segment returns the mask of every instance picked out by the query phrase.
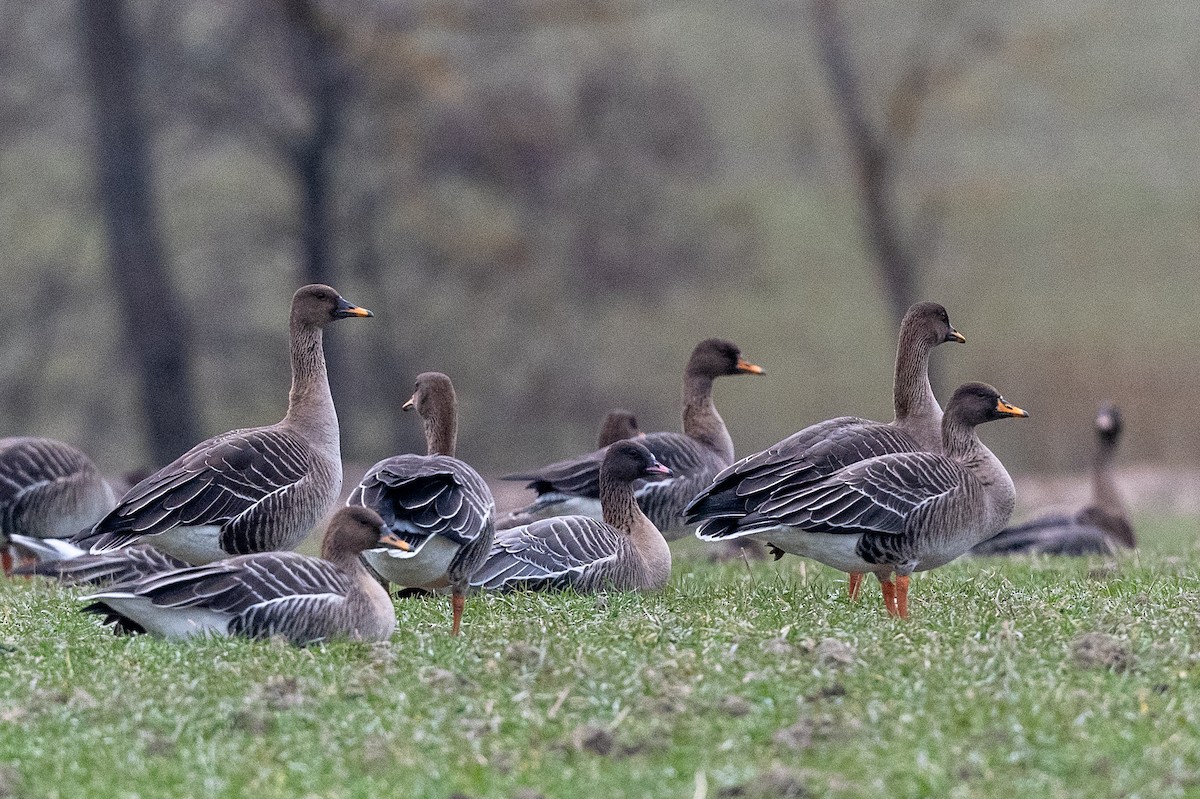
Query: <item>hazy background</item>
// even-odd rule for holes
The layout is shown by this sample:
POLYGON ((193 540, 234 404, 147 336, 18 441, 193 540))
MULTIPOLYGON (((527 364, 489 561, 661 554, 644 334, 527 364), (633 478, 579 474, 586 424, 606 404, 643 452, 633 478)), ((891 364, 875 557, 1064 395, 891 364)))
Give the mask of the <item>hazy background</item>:
POLYGON ((476 0, 413 3, 153 0, 101 3, 0 1, 0 275, 0 434, 50 435, 80 444, 110 473, 158 462, 208 434, 280 419, 288 386, 286 319, 291 292, 318 276, 377 316, 335 324, 326 337, 347 460, 366 462, 421 446, 419 423, 399 411, 419 370, 438 369, 453 377, 461 399, 460 455, 493 475, 588 449, 605 408, 631 408, 645 429, 677 429, 681 368, 694 343, 713 334, 733 339, 769 376, 720 380, 715 393, 741 455, 764 447, 810 422, 849 412, 888 420, 898 306, 912 298, 940 300, 969 342, 935 351, 939 394, 970 378, 990 381, 1033 418, 988 426, 983 435, 1014 472, 1071 470, 1091 450, 1090 420, 1101 397, 1119 402, 1128 422, 1123 461, 1192 466, 1200 453, 1199 253, 1200 249, 1200 5, 1194 2, 833 0, 729 2, 476 0), (167 393, 150 425, 146 409, 160 387, 167 393))

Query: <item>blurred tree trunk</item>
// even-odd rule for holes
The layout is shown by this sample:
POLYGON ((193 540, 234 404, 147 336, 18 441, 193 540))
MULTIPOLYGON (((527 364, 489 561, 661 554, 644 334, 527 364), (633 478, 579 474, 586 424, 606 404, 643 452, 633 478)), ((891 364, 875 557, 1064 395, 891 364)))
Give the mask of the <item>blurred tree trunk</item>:
POLYGON ((898 323, 909 306, 918 300, 919 282, 918 258, 903 233, 896 202, 896 141, 883 126, 875 126, 868 117, 862 93, 861 82, 848 47, 848 35, 838 0, 814 0, 815 30, 821 60, 835 104, 839 109, 855 171, 864 231, 869 241, 890 309, 898 323))
POLYGON ((93 105, 95 164, 98 198, 107 228, 110 267, 120 306, 123 336, 128 350, 134 354, 142 410, 145 416, 147 455, 156 463, 168 463, 195 443, 198 436, 191 378, 191 356, 187 313, 170 276, 153 194, 153 179, 146 132, 138 103, 137 40, 130 35, 124 0, 78 0, 77 6, 84 63, 93 105))
MULTIPOLYGON (((306 130, 284 146, 297 186, 303 259, 303 282, 336 285, 337 281, 334 255, 335 227, 332 220, 331 177, 336 150, 341 140, 343 115, 348 97, 348 71, 343 67, 341 47, 336 28, 325 19, 313 0, 278 0, 296 44, 292 50, 297 83, 307 103, 310 119, 306 130)), ((335 333, 327 339, 327 369, 335 403, 347 417, 354 411, 354 392, 349 391, 346 358, 338 337, 335 333)))
POLYGON ((347 94, 347 80, 335 31, 321 16, 312 0, 283 0, 281 6, 296 39, 294 70, 309 105, 311 120, 307 132, 289 147, 290 160, 298 184, 304 261, 304 278, 307 283, 334 283, 333 238, 330 203, 332 162, 341 136, 341 125, 347 94))

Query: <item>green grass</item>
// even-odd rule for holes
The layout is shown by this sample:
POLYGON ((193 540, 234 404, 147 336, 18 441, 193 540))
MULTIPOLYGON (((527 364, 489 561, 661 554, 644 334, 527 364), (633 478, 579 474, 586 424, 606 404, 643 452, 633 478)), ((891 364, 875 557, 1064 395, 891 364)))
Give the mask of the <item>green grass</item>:
POLYGON ((847 601, 841 576, 793 557, 773 563, 709 565, 698 543, 683 546, 672 585, 658 595, 477 597, 469 601, 463 638, 450 639, 446 599, 398 601, 400 629, 387 645, 339 644, 300 650, 275 642, 208 640, 177 644, 146 637, 114 638, 74 609, 75 592, 49 584, 11 580, 0 587, 0 796, 129 796, 512 797, 525 787, 549 797, 922 796, 1184 796, 1200 794, 1200 585, 1194 520, 1143 523, 1144 551, 1116 560, 963 561, 913 580, 913 618, 904 623, 886 617, 874 582, 857 605, 847 601), (1095 664, 1074 655, 1079 635, 1107 633, 1095 664))

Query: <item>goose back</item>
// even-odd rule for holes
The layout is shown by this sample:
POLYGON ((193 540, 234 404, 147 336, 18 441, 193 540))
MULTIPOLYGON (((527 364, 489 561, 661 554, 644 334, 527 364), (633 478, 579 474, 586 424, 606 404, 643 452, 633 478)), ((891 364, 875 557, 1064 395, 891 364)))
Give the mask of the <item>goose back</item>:
POLYGON ((752 455, 721 471, 709 486, 703 486, 683 511, 687 524, 698 524, 697 536, 704 540, 734 539, 773 526, 770 509, 789 505, 813 484, 855 462, 892 453, 942 450, 942 412, 928 378, 929 355, 935 346, 948 341, 961 342, 966 340, 950 323, 946 309, 938 303, 913 304, 902 321, 897 345, 893 389, 894 420, 886 424, 852 416, 839 417, 812 424, 764 451, 752 455), (754 519, 750 526, 740 521, 747 517, 754 519))
POLYGON ((94 524, 117 503, 112 490, 99 474, 93 462, 79 449, 58 440, 36 437, 12 437, 0 439, 0 543, 12 533, 40 538, 67 538, 94 524))
POLYGON ((97 555, 144 542, 192 564, 208 563, 233 555, 296 547, 331 509, 341 489, 342 472, 337 418, 330 395, 323 351, 323 327, 337 319, 372 316, 371 312, 350 303, 329 286, 313 285, 300 288, 293 296, 290 319, 292 377, 287 414, 281 422, 270 426, 232 431, 206 440, 133 487, 107 516, 72 540, 97 555))

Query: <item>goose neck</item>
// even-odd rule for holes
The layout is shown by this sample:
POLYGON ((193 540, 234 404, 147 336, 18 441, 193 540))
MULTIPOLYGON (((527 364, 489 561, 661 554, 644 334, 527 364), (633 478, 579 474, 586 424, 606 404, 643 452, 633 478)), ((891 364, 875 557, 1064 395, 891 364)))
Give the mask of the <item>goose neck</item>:
POLYGON ((727 462, 732 462, 734 455, 733 443, 723 420, 716 408, 712 395, 713 378, 708 375, 689 373, 685 376, 683 393, 682 424, 684 434, 721 454, 727 462))
POLYGON ((338 421, 329 385, 323 348, 323 334, 320 327, 299 323, 293 320, 291 326, 291 355, 292 377, 287 415, 284 420, 319 446, 332 449, 335 455, 340 456, 338 421))

